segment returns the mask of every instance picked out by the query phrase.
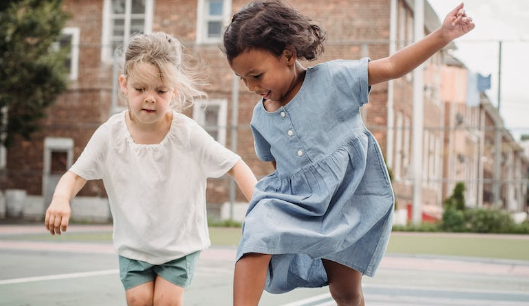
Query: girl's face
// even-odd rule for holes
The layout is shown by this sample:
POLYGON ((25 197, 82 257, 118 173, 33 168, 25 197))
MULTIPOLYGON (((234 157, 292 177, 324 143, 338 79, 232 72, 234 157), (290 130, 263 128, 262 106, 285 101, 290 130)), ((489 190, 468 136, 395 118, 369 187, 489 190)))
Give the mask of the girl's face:
POLYGON ((157 67, 149 63, 138 63, 130 70, 134 70, 127 76, 122 75, 119 79, 121 89, 127 98, 131 117, 139 123, 148 125, 157 123, 161 121, 166 113, 170 110, 170 103, 175 95, 175 90, 169 87, 163 82, 160 71, 157 67))
POLYGON ((262 97, 266 100, 271 100, 285 106, 295 95, 299 89, 299 79, 296 70, 296 58, 291 51, 286 50, 278 57, 265 50, 255 49, 245 51, 233 59, 230 64, 232 69, 244 82, 250 91, 254 92, 262 97))

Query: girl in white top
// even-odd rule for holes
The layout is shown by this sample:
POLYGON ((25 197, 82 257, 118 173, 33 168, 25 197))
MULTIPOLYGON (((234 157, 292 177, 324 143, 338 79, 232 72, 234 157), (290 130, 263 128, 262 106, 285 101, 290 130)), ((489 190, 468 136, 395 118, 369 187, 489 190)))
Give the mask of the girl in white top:
POLYGON ((204 94, 194 86, 192 70, 182 60, 182 45, 173 37, 165 33, 137 34, 131 40, 124 55, 124 66, 119 81, 122 95, 128 104, 128 110, 113 116, 97 129, 77 161, 59 181, 45 217, 45 225, 52 235, 66 231, 71 214, 70 202, 88 180, 102 179, 107 192, 114 225, 114 246, 120 258, 120 275, 125 288, 128 305, 154 305, 163 298, 164 305, 183 305, 183 288, 190 284, 195 260, 199 252, 210 245, 207 226, 206 205, 206 178, 219 177, 227 173, 232 176, 247 199, 251 198, 256 179, 252 172, 240 157, 218 143, 196 123, 178 111, 192 102, 193 98, 204 94))

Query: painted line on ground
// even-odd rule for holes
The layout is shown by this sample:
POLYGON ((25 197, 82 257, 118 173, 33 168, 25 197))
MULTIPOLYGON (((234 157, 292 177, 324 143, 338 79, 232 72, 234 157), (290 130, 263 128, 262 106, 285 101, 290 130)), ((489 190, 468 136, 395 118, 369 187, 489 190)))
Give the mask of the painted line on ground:
POLYGON ((110 275, 115 274, 119 274, 119 269, 112 269, 110 270, 105 270, 89 272, 75 273, 63 274, 43 276, 32 277, 12 279, 0 280, 0 285, 16 284, 23 283, 35 282, 44 281, 66 279, 77 278, 99 276, 110 275))
MULTIPOLYGON (((303 306, 310 305, 319 306, 332 305, 334 304, 329 304, 327 303, 329 298, 332 300, 332 298, 330 294, 331 293, 327 293, 323 294, 312 297, 298 301, 282 305, 280 306, 303 306), (315 302, 325 302, 326 304, 314 304, 312 303, 317 303, 315 302)), ((331 301, 331 303, 335 302, 331 301)))

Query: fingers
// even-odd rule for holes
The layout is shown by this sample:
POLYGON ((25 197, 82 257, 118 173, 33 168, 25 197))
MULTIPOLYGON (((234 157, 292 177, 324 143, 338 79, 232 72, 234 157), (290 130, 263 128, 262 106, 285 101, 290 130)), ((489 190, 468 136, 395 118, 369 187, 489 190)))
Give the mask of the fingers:
POLYGON ((55 213, 47 212, 46 214, 45 221, 45 225, 46 229, 50 232, 51 236, 56 234, 61 235, 62 232, 66 232, 68 227, 69 221, 69 216, 67 215, 63 215, 59 213, 55 213))
POLYGON ((449 15, 457 15, 458 12, 462 9, 463 9, 464 5, 464 3, 460 3, 457 7, 452 10, 449 15))

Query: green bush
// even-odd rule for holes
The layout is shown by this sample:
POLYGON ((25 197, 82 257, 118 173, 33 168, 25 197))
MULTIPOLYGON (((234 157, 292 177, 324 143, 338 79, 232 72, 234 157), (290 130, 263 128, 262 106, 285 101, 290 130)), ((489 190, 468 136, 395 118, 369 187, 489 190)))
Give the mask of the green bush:
POLYGON ((392 230, 397 232, 437 232, 441 229, 439 229, 439 225, 436 223, 420 223, 422 224, 417 224, 397 225, 393 226, 392 230))
POLYGON ((452 232, 463 232, 466 230, 465 223, 465 213, 461 210, 454 208, 454 206, 449 206, 445 208, 443 213, 442 220, 440 227, 441 230, 452 232))
POLYGON ((453 194, 445 200, 444 205, 445 209, 448 208, 452 208, 463 211, 464 210, 466 205, 465 200, 464 194, 466 187, 465 189, 465 184, 462 182, 458 182, 455 186, 453 192, 453 194))
POLYGON ((519 224, 517 224, 513 223, 509 228, 508 233, 513 234, 529 234, 529 221, 524 221, 523 223, 519 224))
POLYGON ((514 222, 509 213, 496 209, 490 209, 476 208, 465 211, 465 221, 467 230, 471 232, 482 233, 508 233, 511 228, 513 228, 514 222))
POLYGON ((209 218, 208 219, 208 226, 213 227, 242 227, 242 223, 234 220, 229 219, 227 220, 217 220, 209 218))

